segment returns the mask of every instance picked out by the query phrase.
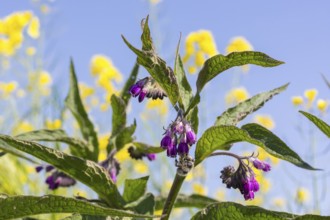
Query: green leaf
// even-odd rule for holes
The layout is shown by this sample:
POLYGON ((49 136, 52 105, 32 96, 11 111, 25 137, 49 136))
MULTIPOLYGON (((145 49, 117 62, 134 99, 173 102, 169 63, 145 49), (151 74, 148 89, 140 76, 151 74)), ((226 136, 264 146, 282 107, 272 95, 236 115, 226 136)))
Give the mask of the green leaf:
POLYGON ((37 130, 24 133, 23 133, 16 136, 14 137, 21 140, 33 141, 37 141, 58 142, 62 142, 68 144, 70 149, 70 153, 75 156, 83 157, 84 158, 88 158, 88 154, 90 153, 88 150, 88 146, 86 142, 82 140, 76 139, 68 136, 65 131, 60 129, 56 130, 40 129, 42 130, 37 130))
POLYGON ((219 220, 227 219, 234 220, 245 220, 249 219, 258 220, 279 220, 290 219, 294 220, 295 219, 314 220, 329 219, 329 217, 320 216, 314 215, 307 215, 299 216, 294 214, 282 212, 267 210, 263 208, 255 206, 245 206, 232 202, 222 202, 220 203, 212 204, 203 209, 195 214, 192 218, 192 220, 202 220, 206 219, 219 220))
POLYGON ((134 151, 136 151, 136 153, 150 154, 151 153, 160 153, 164 151, 164 149, 159 146, 155 147, 156 146, 152 146, 141 142, 134 142, 132 143, 134 146, 134 151))
POLYGON ((0 150, 4 151, 2 153, 1 151, 1 156, 3 156, 7 153, 9 153, 15 156, 19 157, 28 161, 35 164, 38 164, 38 162, 34 160, 23 154, 19 151, 10 147, 4 145, 0 145, 0 150))
POLYGON ((69 108, 73 115, 76 119, 78 123, 83 137, 87 142, 89 147, 88 149, 90 152, 88 159, 95 161, 97 161, 98 157, 99 150, 98 149, 98 142, 97 135, 94 129, 94 125, 93 124, 88 117, 87 113, 83 105, 79 92, 78 84, 74 67, 73 61, 71 59, 70 68, 70 89, 65 101, 66 106, 69 108))
POLYGON ((274 89, 270 91, 261 93, 256 95, 249 99, 242 102, 241 102, 235 106, 226 110, 226 111, 222 113, 222 115, 218 117, 215 123, 215 125, 236 125, 239 121, 243 120, 246 116, 254 112, 263 106, 265 102, 269 101, 273 96, 278 94, 283 91, 287 88, 288 84, 286 84, 282 86, 274 89))
MULTIPOLYGON (((214 203, 219 201, 202 195, 197 194, 193 194, 189 196, 181 194, 179 194, 174 204, 174 208, 203 208, 208 205, 214 203)), ((164 206, 165 202, 167 198, 165 197, 156 197, 156 203, 155 210, 162 210, 164 206)))
POLYGON ((114 94, 111 97, 112 115, 112 135, 114 136, 119 133, 123 130, 126 124, 126 105, 124 101, 119 97, 114 94))
POLYGON ((141 25, 142 23, 143 32, 141 36, 142 46, 142 50, 145 51, 153 51, 154 49, 149 27, 148 23, 149 19, 149 16, 146 17, 146 18, 142 20, 141 25))
POLYGON ((195 166, 201 162, 212 153, 216 150, 230 150, 231 144, 244 141, 255 145, 261 147, 270 154, 276 157, 287 161, 299 167, 312 170, 316 170, 305 162, 293 151, 279 138, 270 131, 263 127, 257 124, 246 124, 241 129, 234 126, 214 126, 206 130, 200 139, 198 140, 195 152, 195 166))
POLYGON ((100 198, 107 202, 111 207, 119 208, 123 207, 124 201, 119 192, 116 186, 112 181, 109 176, 109 175, 105 169, 94 162, 77 157, 69 155, 57 150, 50 148, 44 146, 40 144, 34 142, 15 139, 9 136, 4 135, 0 135, 0 146, 11 147, 24 152, 32 155, 52 165, 61 170, 75 179, 78 180, 88 186, 92 189, 98 194, 100 198))
POLYGON ((125 180, 125 184, 123 196, 124 200, 128 203, 130 203, 137 200, 145 194, 148 180, 149 178, 149 176, 145 176, 137 179, 127 179, 125 180))
POLYGON ((302 111, 298 111, 306 117, 320 129, 326 136, 330 138, 330 127, 327 123, 315 116, 307 112, 302 111))
POLYGON ((0 219, 8 219, 19 218, 32 215, 52 213, 76 213, 90 215, 106 216, 131 217, 140 217, 151 218, 157 216, 152 216, 137 214, 125 210, 115 209, 104 207, 96 204, 81 200, 54 195, 47 195, 42 197, 30 196, 13 196, 9 197, 3 196, 0 197, 0 219))
MULTIPOLYGON (((122 36, 123 39, 127 46, 138 56, 137 61, 140 65, 144 66, 145 68, 153 78, 160 86, 164 90, 173 106, 177 103, 179 97, 178 96, 179 93, 176 78, 172 69, 166 65, 166 62, 159 57, 154 51, 142 51, 138 49, 133 46, 122 36)), ((144 25, 144 31, 148 29, 147 22, 144 25)))
POLYGON ((128 208, 133 211, 140 214, 153 214, 155 205, 155 198, 153 194, 149 193, 148 193, 136 201, 125 206, 125 208, 128 208))
POLYGON ((130 87, 136 82, 137 77, 139 70, 139 66, 136 62, 131 72, 129 77, 126 82, 121 92, 120 96, 122 100, 123 100, 127 107, 129 101, 131 97, 130 93, 129 92, 130 87))
POLYGON ((265 67, 272 67, 277 66, 284 63, 281 61, 276 60, 261 52, 251 51, 245 51, 243 52, 233 52, 225 56, 220 54, 212 57, 205 61, 204 65, 200 71, 198 77, 196 84, 197 88, 197 93, 201 93, 200 92, 207 82, 208 82, 222 72, 232 67, 239 66, 247 64, 253 64, 265 67))
POLYGON ((180 39, 177 47, 175 63, 174 68, 174 73, 177 79, 178 84, 179 98, 178 102, 179 102, 181 108, 185 111, 188 109, 190 102, 193 96, 191 87, 186 77, 186 76, 181 58, 179 54, 179 53, 180 39))
POLYGON ((196 134, 198 133, 198 127, 199 123, 198 112, 198 107, 196 106, 191 110, 193 111, 190 111, 186 117, 189 122, 190 120, 191 125, 193 129, 196 134))

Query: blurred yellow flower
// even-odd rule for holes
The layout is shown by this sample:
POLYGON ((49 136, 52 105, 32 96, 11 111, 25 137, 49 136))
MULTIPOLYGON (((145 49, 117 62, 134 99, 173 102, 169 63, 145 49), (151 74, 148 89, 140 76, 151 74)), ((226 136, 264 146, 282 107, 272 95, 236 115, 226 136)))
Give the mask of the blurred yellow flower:
POLYGON ((301 204, 307 202, 309 199, 309 192, 306 188, 300 187, 299 187, 296 192, 296 201, 301 204))
POLYGON ((108 83, 111 80, 113 80, 118 83, 122 81, 122 75, 113 64, 110 58, 107 57, 103 55, 94 55, 91 60, 90 69, 91 73, 95 76, 100 75, 104 77, 101 81, 107 80, 108 83))
POLYGON ((7 98, 12 94, 15 92, 18 87, 18 83, 15 81, 11 81, 9 82, 0 82, 0 94, 1 94, 3 98, 7 98))
POLYGON ((52 79, 50 74, 46 71, 42 71, 38 74, 40 74, 39 77, 39 82, 38 80, 39 86, 43 87, 41 86, 47 86, 51 84, 52 83, 52 79))
POLYGON ((285 206, 286 202, 284 198, 278 197, 276 198, 274 198, 272 202, 274 206, 278 207, 279 208, 283 208, 285 206))
POLYGON ((129 145, 128 145, 124 147, 116 153, 114 157, 118 160, 119 163, 121 163, 128 160, 129 158, 130 160, 130 156, 128 152, 129 145))
POLYGON ((308 103, 312 103, 315 99, 318 93, 319 92, 315 89, 307 89, 309 90, 305 90, 304 95, 308 101, 308 103))
POLYGON ((225 199, 225 195, 226 195, 224 190, 222 189, 218 189, 216 192, 215 198, 220 201, 226 200, 225 199))
POLYGON ((202 184, 198 183, 194 183, 192 184, 193 192, 198 194, 205 195, 207 194, 207 190, 202 184))
POLYGON ((37 50, 33 47, 27 47, 25 52, 27 52, 25 53, 29 56, 31 56, 35 55, 36 51, 37 50))
POLYGON ((164 116, 168 113, 168 105, 167 105, 165 100, 155 99, 157 100, 148 99, 148 101, 146 103, 146 108, 150 110, 155 110, 159 115, 164 116))
POLYGON ((34 130, 34 126, 30 123, 26 121, 22 121, 18 123, 13 129, 12 133, 15 135, 26 132, 34 130))
POLYGON ((263 198, 259 195, 257 194, 253 200, 247 200, 244 202, 248 205, 251 205, 258 206, 262 205, 264 202, 263 198))
POLYGON ((79 89, 80 95, 82 99, 85 99, 90 96, 94 94, 95 92, 94 88, 91 87, 85 83, 81 82, 79 82, 79 89))
POLYGON ((39 18, 35 16, 34 16, 31 21, 28 27, 27 32, 30 37, 35 39, 39 38, 40 34, 40 25, 39 18))
POLYGON ((202 51, 198 51, 195 56, 195 63, 197 67, 199 67, 203 66, 203 65, 205 61, 204 53, 202 51))
POLYGON ((46 128, 49 129, 53 130, 58 129, 60 129, 62 125, 62 123, 60 119, 57 119, 53 120, 47 119, 45 122, 46 128))
POLYGON ((293 96, 291 100, 292 100, 292 104, 295 106, 299 106, 299 105, 303 104, 303 97, 299 96, 293 96))
POLYGON ((273 165, 277 165, 280 161, 280 159, 271 155, 266 152, 263 148, 259 147, 258 150, 258 158, 261 160, 265 160, 270 159, 270 160, 272 164, 273 165))
POLYGON ((140 174, 146 174, 148 171, 148 167, 145 163, 144 161, 134 161, 134 171, 140 174))
POLYGON ((229 105, 236 104, 245 100, 249 98, 249 95, 247 91, 244 87, 237 87, 239 88, 234 88, 232 89, 226 94, 225 99, 227 104, 229 105))
POLYGON ((254 121, 259 124, 270 130, 271 130, 275 127, 275 123, 270 115, 257 115, 254 117, 254 121))
POLYGON ((101 103, 100 108, 101 111, 104 112, 108 110, 109 108, 109 103, 101 103))
POLYGON ((186 181, 190 182, 193 178, 193 173, 191 172, 189 172, 186 177, 185 180, 186 181))
POLYGON ((252 51, 253 50, 253 46, 251 45, 249 41, 247 41, 244 37, 240 36, 239 36, 237 37, 232 38, 226 49, 226 53, 228 54, 232 52, 252 51))
POLYGON ((320 110, 318 111, 325 112, 329 104, 328 102, 322 99, 318 99, 317 104, 317 108, 320 110))
POLYGON ((188 71, 190 74, 194 74, 197 70, 198 69, 194 66, 190 66, 188 67, 188 71))

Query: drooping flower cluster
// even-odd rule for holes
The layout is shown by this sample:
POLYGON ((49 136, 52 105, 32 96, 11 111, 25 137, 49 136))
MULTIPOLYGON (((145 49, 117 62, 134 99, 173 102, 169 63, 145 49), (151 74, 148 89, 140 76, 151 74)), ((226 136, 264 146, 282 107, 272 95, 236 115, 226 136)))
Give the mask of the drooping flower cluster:
POLYGON ((196 135, 191 126, 189 122, 184 119, 182 119, 184 118, 180 116, 172 123, 171 123, 164 133, 165 135, 162 139, 160 144, 162 148, 167 150, 167 156, 170 157, 175 157, 178 153, 180 156, 187 155, 188 155, 190 146, 191 146, 196 143, 196 135))
POLYGON ((43 165, 39 166, 38 166, 35 168, 37 172, 39 172, 44 169, 45 169, 46 173, 51 172, 51 175, 50 175, 46 178, 45 183, 48 184, 49 189, 54 190, 58 188, 59 187, 68 187, 74 185, 76 182, 76 180, 70 177, 64 173, 60 171, 59 171, 52 166, 50 165, 41 166, 43 165))
POLYGON ((166 93, 163 90, 158 84, 152 77, 146 77, 138 81, 133 85, 131 87, 129 91, 133 97, 137 97, 138 95, 138 101, 141 102, 143 101, 145 97, 155 99, 159 98, 160 99, 164 99, 162 98, 166 97, 166 93))
POLYGON ((240 160, 239 166, 236 171, 233 166, 228 166, 224 168, 221 172, 221 178, 223 183, 229 188, 239 189, 245 200, 250 200, 254 199, 255 194, 259 189, 259 184, 255 178, 255 174, 249 165, 244 162, 243 163, 243 159, 247 159, 252 162, 253 166, 257 169, 263 170, 265 172, 269 172, 271 168, 269 164, 251 156, 252 157, 238 159, 240 160))

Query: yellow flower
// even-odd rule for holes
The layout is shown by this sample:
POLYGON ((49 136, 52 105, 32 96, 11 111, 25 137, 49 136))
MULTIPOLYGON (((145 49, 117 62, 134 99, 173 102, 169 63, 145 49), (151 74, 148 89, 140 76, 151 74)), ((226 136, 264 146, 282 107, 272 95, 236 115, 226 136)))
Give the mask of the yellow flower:
POLYGON ((39 81, 38 81, 40 86, 47 86, 51 84, 52 83, 52 79, 50 74, 46 71, 41 71, 39 77, 39 81))
POLYGON ((319 99, 317 102, 317 108, 320 110, 318 111, 325 112, 328 106, 328 102, 322 99, 319 99))
POLYGON ((260 146, 258 149, 258 158, 261 160, 265 160, 270 159, 271 163, 273 164, 271 165, 277 165, 280 161, 280 159, 269 154, 263 149, 260 146))
POLYGON ((128 152, 128 147, 130 146, 126 146, 124 147, 116 153, 114 157, 118 160, 119 163, 121 163, 128 160, 129 158, 130 160, 130 156, 128 152))
POLYGON ((250 205, 259 206, 263 204, 264 202, 262 197, 261 196, 257 196, 252 200, 248 200, 244 202, 248 205, 250 205))
POLYGON ((45 4, 42 4, 40 7, 40 11, 44 14, 48 14, 50 12, 50 8, 45 4))
POLYGON ((238 87, 240 88, 235 88, 231 90, 227 93, 225 98, 227 105, 236 104, 245 100, 248 99, 249 95, 247 91, 244 87, 238 87))
POLYGON ((94 94, 95 91, 94 88, 93 88, 82 82, 79 82, 79 91, 82 99, 85 99, 90 96, 94 94))
POLYGON ((100 75, 104 78, 103 79, 98 81, 106 81, 108 84, 110 80, 114 80, 118 83, 122 81, 122 75, 116 68, 112 63, 111 59, 103 55, 94 55, 91 60, 90 69, 91 73, 95 76, 100 75))
POLYGON ((307 202, 309 199, 309 192, 306 188, 300 187, 297 189, 296 196, 296 201, 301 204, 307 202))
POLYGON ((220 200, 225 200, 225 195, 226 195, 224 190, 222 189, 218 189, 215 196, 217 200, 222 201, 220 200))
POLYGON ((203 65, 205 61, 204 53, 202 51, 198 51, 195 56, 195 65, 198 67, 204 66, 203 65))
POLYGON ((156 100, 149 99, 146 104, 146 108, 150 110, 155 110, 159 115, 164 116, 168 113, 168 104, 167 106, 166 101, 158 99, 156 100))
POLYGON ((260 174, 256 176, 256 180, 257 180, 260 186, 260 192, 265 193, 269 192, 270 188, 271 188, 271 184, 270 180, 266 178, 261 174, 260 174))
POLYGON ((254 50, 253 49, 253 46, 243 37, 242 36, 238 36, 238 37, 233 38, 230 42, 226 49, 226 53, 228 54, 232 52, 250 51, 254 50))
POLYGON ((10 95, 15 91, 16 91, 17 87, 18 87, 18 83, 15 81, 11 81, 7 83, 4 82, 0 82, 0 92, 2 93, 3 97, 7 98, 10 95))
POLYGON ((283 208, 285 206, 286 202, 284 198, 278 197, 276 198, 274 198, 273 201, 274 206, 278 207, 279 208, 283 208))
POLYGON ((198 194, 205 195, 207 194, 207 189, 201 184, 197 183, 193 183, 192 188, 193 186, 193 192, 198 194))
POLYGON ((134 164, 134 171, 140 174, 146 174, 148 171, 148 167, 145 163, 144 161, 135 161, 134 164))
POLYGON ((29 26, 27 32, 30 37, 35 39, 39 38, 40 34, 40 25, 39 18, 35 16, 34 16, 31 21, 29 26))
POLYGON ((100 108, 101 111, 104 112, 108 110, 109 108, 109 103, 101 103, 100 108))
POLYGON ((192 181, 193 177, 193 173, 191 172, 189 172, 186 177, 185 181, 189 181, 188 182, 192 181))
POLYGON ((307 89, 309 90, 305 90, 304 95, 310 104, 314 101, 318 93, 319 92, 315 89, 307 89))
POLYGON ((196 66, 190 66, 188 67, 188 71, 191 75, 192 74, 196 73, 197 69, 196 66))
POLYGON ((34 130, 34 126, 30 123, 26 121, 22 121, 14 127, 12 132, 15 136, 17 134, 26 132, 34 130))
POLYGON ((256 115, 254 119, 255 122, 261 125, 270 130, 272 130, 275 126, 275 124, 272 118, 270 117, 272 116, 266 115, 256 115))
POLYGON ((37 50, 33 47, 27 47, 25 52, 27 52, 25 53, 29 56, 31 56, 35 55, 36 51, 37 50))
POLYGON ((52 121, 53 120, 47 119, 45 123, 46 124, 46 128, 49 129, 53 130, 58 129, 60 129, 62 125, 62 123, 60 119, 56 119, 52 121))
POLYGON ((299 105, 303 104, 303 98, 300 96, 293 96, 291 100, 292 100, 292 104, 295 106, 299 106, 299 105))

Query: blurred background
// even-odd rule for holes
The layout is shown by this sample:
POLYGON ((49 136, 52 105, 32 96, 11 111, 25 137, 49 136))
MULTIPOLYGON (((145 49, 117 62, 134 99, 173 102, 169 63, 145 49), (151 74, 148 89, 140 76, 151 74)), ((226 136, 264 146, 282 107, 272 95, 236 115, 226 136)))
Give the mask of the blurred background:
MULTIPOLYGON (((330 80, 330 67, 329 62, 330 40, 330 2, 325 0, 315 2, 300 0, 268 2, 235 0, 231 1, 177 1, 155 0, 123 1, 83 1, 79 2, 54 0, 7 1, 3 0, 0 9, 0 131, 5 134, 16 134, 40 128, 57 129, 62 128, 72 135, 79 135, 77 124, 64 106, 64 99, 68 91, 69 65, 70 58, 74 59, 82 96, 86 108, 98 131, 101 150, 99 160, 106 158, 105 149, 111 126, 111 110, 108 98, 119 92, 133 67, 136 57, 123 42, 121 34, 136 47, 140 47, 141 20, 149 14, 151 30, 157 52, 169 65, 173 66, 176 46, 181 35, 181 52, 189 81, 194 85, 204 60, 218 53, 227 54, 233 51, 255 50, 263 52, 286 63, 275 68, 265 68, 249 65, 228 70, 207 85, 203 92, 199 111, 200 125, 198 136, 207 128, 213 125, 216 119, 225 109, 258 93, 291 83, 287 90, 274 98, 261 109, 247 118, 242 123, 257 122, 270 129, 283 140, 307 162, 323 171, 308 171, 272 157, 260 149, 245 143, 234 144, 233 151, 240 154, 259 153, 259 158, 269 161, 273 170, 266 174, 256 173, 261 188, 253 201, 244 201, 239 191, 226 189, 219 178, 221 169, 230 164, 235 165, 235 161, 229 158, 210 158, 190 174, 182 189, 185 194, 199 193, 221 200, 228 200, 250 205, 257 205, 270 209, 298 213, 316 213, 330 216, 329 183, 330 169, 326 162, 330 157, 330 141, 297 111, 303 109, 329 122, 328 104, 330 100, 329 89, 323 77, 330 80)), ((85 196, 91 198, 96 196, 80 184, 70 188, 49 191, 44 183, 45 176, 35 173, 34 164, 8 155, 0 157, 0 192, 10 194, 42 194, 50 193, 85 196)), ((168 101, 144 101, 141 105, 133 98, 130 103, 128 124, 137 119, 136 139, 157 146, 162 138, 163 130, 176 116, 176 112, 168 101)), ((149 191, 166 196, 175 173, 174 160, 158 154, 156 161, 130 161, 126 149, 116 155, 122 166, 118 181, 120 187, 126 178, 130 178, 151 175, 149 191)), ((176 210, 174 216, 188 218, 187 211, 176 210)), ((140 67, 139 79, 147 76, 147 72, 140 67)), ((65 146, 50 145, 66 151, 65 146)), ((197 211, 192 209, 188 211, 191 215, 197 211)))

